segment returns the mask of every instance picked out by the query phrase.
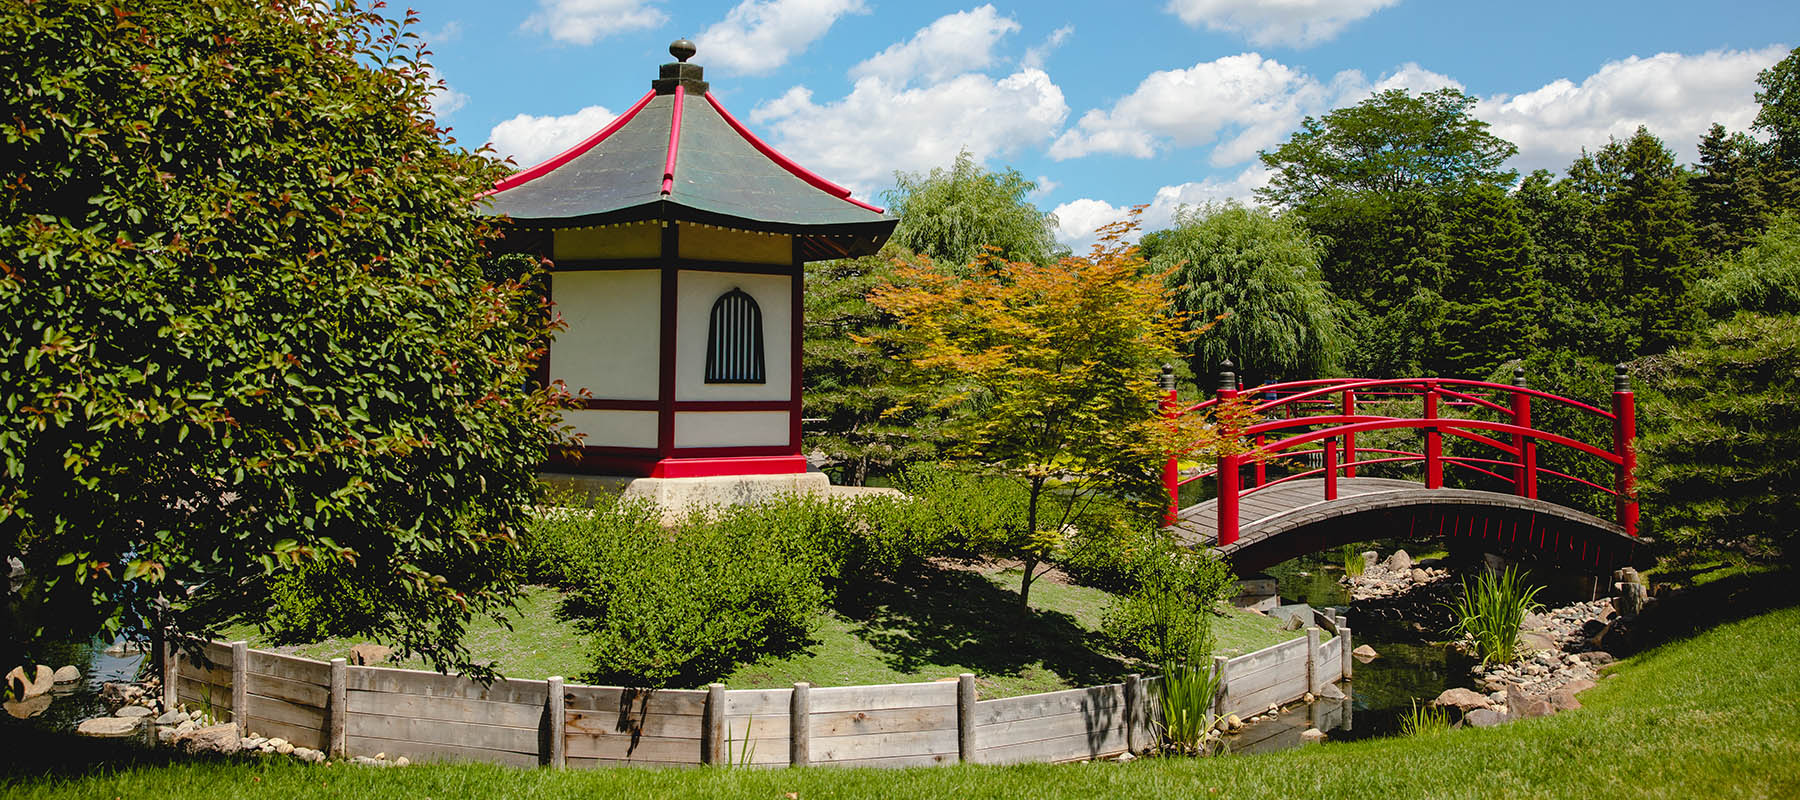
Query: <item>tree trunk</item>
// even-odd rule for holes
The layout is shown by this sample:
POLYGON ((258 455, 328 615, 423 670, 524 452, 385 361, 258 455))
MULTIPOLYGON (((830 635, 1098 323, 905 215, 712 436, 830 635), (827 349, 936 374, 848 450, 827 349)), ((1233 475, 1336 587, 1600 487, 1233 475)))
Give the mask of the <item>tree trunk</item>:
MULTIPOLYGON (((1043 478, 1031 478, 1029 486, 1026 533, 1026 543, 1029 548, 1035 537, 1037 525, 1038 505, 1044 482, 1043 478)), ((1025 557, 1020 593, 1020 606, 1022 611, 1029 609, 1029 593, 1038 559, 1035 553, 1028 553, 1025 557)))

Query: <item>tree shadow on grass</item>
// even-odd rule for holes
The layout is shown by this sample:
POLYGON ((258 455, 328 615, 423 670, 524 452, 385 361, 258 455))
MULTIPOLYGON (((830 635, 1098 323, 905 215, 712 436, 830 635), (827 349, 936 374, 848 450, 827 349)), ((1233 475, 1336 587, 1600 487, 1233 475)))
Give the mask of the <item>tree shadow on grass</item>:
POLYGON ((943 665, 960 665, 988 676, 1015 675, 1039 664, 1074 685, 1083 686, 1115 682, 1128 670, 1123 662, 1108 655, 1101 635, 1081 627, 1068 613, 1020 608, 1017 594, 1001 588, 979 572, 924 566, 890 577, 873 578, 841 590, 833 609, 851 623, 854 633, 882 652, 885 663, 896 671, 912 673, 943 665))

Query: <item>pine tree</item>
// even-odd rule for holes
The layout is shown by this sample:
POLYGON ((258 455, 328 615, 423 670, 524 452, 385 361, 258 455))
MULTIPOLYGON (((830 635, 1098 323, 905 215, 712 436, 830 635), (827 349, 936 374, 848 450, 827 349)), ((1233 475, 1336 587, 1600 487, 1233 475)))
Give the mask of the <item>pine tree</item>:
POLYGON ((1770 209, 1764 197, 1764 182, 1755 166, 1757 143, 1743 134, 1729 135, 1722 125, 1715 123, 1700 141, 1697 169, 1689 184, 1694 200, 1693 217, 1698 246, 1707 256, 1715 256, 1737 251, 1767 225, 1770 209))
POLYGON ((1536 265, 1530 258, 1529 236, 1515 200, 1496 186, 1475 184, 1451 198, 1447 221, 1445 349, 1441 354, 1444 375, 1485 375, 1505 360, 1526 357, 1543 340, 1543 296, 1536 265))

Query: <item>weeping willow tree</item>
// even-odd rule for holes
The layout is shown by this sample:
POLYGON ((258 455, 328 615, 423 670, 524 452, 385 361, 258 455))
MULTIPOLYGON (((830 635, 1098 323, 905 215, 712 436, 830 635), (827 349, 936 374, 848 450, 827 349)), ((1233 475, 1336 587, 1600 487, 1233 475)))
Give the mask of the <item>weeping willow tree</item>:
POLYGON ((1227 203, 1183 208, 1176 214, 1174 227, 1145 235, 1141 244, 1152 270, 1162 273, 1172 291, 1172 302, 1197 325, 1224 315, 1210 335, 1196 340, 1191 358, 1195 374, 1210 374, 1225 358, 1234 361, 1252 382, 1269 377, 1300 378, 1336 373, 1347 344, 1338 312, 1338 302, 1323 279, 1319 262, 1324 249, 1300 224, 1262 209, 1227 203))
POLYGON ((1011 167, 999 172, 984 169, 967 150, 960 152, 951 168, 933 168, 928 174, 896 172, 896 186, 882 195, 900 221, 891 239, 894 244, 938 262, 956 265, 971 264, 993 247, 998 259, 1048 265, 1069 252, 1055 241, 1056 217, 1037 208, 1028 197, 1038 186, 1011 167))

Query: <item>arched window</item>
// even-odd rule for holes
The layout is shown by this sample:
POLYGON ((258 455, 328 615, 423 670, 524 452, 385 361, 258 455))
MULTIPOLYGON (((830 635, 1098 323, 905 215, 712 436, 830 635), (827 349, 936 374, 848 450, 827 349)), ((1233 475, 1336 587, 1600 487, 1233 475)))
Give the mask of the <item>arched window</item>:
POLYGON ((710 313, 705 368, 705 383, 765 384, 764 343, 760 308, 752 297, 740 289, 735 288, 716 299, 710 313))

